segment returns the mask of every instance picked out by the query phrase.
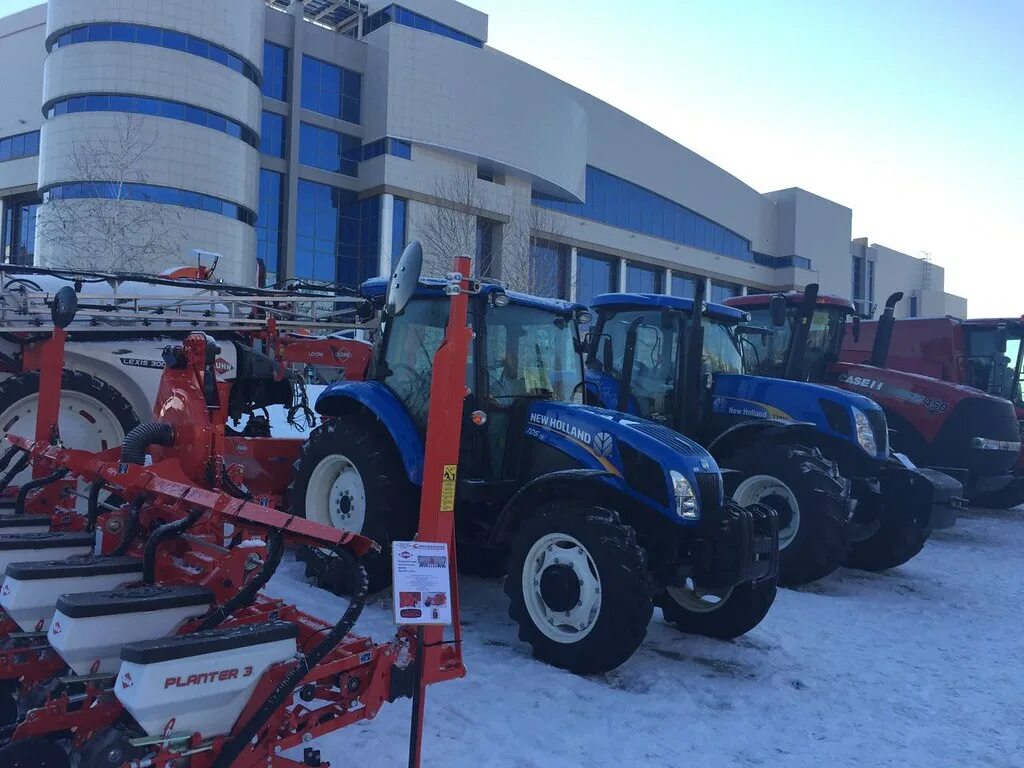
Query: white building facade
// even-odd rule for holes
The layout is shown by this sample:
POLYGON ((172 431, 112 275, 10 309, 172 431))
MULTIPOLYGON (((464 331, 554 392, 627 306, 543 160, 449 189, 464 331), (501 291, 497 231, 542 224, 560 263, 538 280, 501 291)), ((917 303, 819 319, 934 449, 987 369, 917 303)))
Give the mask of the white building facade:
POLYGON ((113 137, 130 114, 148 147, 127 202, 169 210, 185 232, 176 264, 193 248, 221 253, 218 276, 233 281, 312 279, 352 284, 383 272, 407 241, 420 238, 438 260, 452 250, 474 251, 481 271, 533 292, 586 301, 598 293, 617 289, 689 295, 704 280, 710 298, 820 283, 822 291, 854 297, 851 209, 797 188, 763 194, 691 151, 595 97, 488 46, 488 17, 453 0, 404 0, 399 4, 343 0, 164 0, 158 3, 123 0, 52 0, 47 4, 0 20, 0 60, 25 71, 25 79, 0 85, 12 109, 0 116, 0 182, 5 260, 46 264, 68 259, 44 234, 47 214, 42 198, 68 201, 108 194, 110 179, 84 179, 74 160, 81 142, 113 137))

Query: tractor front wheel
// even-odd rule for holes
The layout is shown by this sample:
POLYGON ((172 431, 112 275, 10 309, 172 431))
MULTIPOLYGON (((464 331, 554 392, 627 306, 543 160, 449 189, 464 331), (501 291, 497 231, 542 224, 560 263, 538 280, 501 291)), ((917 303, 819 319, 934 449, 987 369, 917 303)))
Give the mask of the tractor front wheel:
MULTIPOLYGON (((381 552, 368 554, 364 560, 372 592, 388 587, 391 580, 391 541, 410 539, 416 534, 417 509, 415 496, 390 435, 374 417, 353 415, 331 420, 314 430, 306 442, 294 467, 293 480, 288 489, 288 508, 291 513, 335 528, 361 534, 374 540, 381 548, 381 552)), ((307 561, 322 584, 334 591, 345 591, 347 585, 334 579, 329 560, 314 556, 307 561)))
POLYGON ((882 509, 881 514, 881 523, 877 532, 867 539, 853 543, 844 565, 849 567, 876 572, 900 566, 912 559, 922 550, 930 535, 930 531, 922 529, 911 521, 902 520, 882 509))
POLYGON ((717 459, 721 467, 737 471, 724 474, 725 491, 740 507, 760 503, 773 508, 779 516, 779 583, 789 586, 813 582, 835 571, 845 560, 849 547, 847 528, 850 506, 849 483, 839 474, 835 463, 824 458, 818 449, 800 445, 773 444, 758 442, 742 447, 730 455, 717 459))
POLYGON ((724 590, 702 590, 689 579, 684 586, 667 588, 657 599, 656 603, 662 610, 665 620, 684 633, 702 635, 722 640, 732 640, 748 632, 758 625, 767 614, 774 601, 777 589, 775 578, 762 580, 756 584, 746 583, 724 590))
POLYGON ((552 503, 546 504, 518 530, 511 545, 504 589, 510 600, 509 615, 519 626, 519 638, 531 646, 535 657, 550 664, 581 674, 604 673, 627 661, 644 639, 653 610, 645 552, 637 543, 634 529, 621 523, 615 511, 581 503, 552 503))

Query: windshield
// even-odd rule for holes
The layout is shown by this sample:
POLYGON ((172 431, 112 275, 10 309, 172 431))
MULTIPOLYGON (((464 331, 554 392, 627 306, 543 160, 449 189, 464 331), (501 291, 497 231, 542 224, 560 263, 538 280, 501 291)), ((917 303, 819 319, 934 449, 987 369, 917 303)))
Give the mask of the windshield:
POLYGON ((1024 349, 1020 331, 1010 330, 1003 350, 996 328, 969 329, 968 340, 967 370, 970 385, 989 393, 1012 401, 1020 407, 1024 407, 1024 398, 1022 398, 1022 382, 1024 375, 1022 368, 1022 356, 1024 349))
POLYGON ((537 308, 512 304, 489 309, 486 316, 486 377, 487 395, 502 405, 508 405, 514 398, 533 397, 568 402, 572 401, 574 393, 582 381, 582 360, 575 343, 576 333, 573 318, 537 308))
MULTIPOLYGON (((790 306, 787 310, 787 323, 779 328, 772 325, 769 307, 750 309, 751 324, 769 329, 772 333, 763 335, 750 333, 744 337, 742 348, 746 371, 751 374, 777 378, 784 377, 798 306, 790 306)), ((820 307, 814 311, 803 357, 803 369, 797 377, 801 380, 821 380, 828 365, 837 361, 842 344, 847 311, 840 307, 832 308, 820 307)))

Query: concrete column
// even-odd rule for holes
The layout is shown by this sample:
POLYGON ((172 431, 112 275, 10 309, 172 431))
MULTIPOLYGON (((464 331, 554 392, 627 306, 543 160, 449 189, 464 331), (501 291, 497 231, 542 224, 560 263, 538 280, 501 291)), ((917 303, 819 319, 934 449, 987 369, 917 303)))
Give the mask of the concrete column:
POLYGON ((391 276, 392 268, 394 205, 394 196, 389 193, 381 194, 380 226, 379 239, 379 275, 387 277, 391 276))
POLYGON ((298 203, 297 186, 299 175, 299 151, 303 33, 306 24, 302 18, 302 3, 295 3, 291 8, 292 30, 290 53, 288 60, 288 116, 286 121, 288 133, 286 162, 287 166, 283 187, 285 199, 283 249, 279 271, 280 277, 295 277, 298 203))
POLYGON ((704 277, 705 287, 705 301, 710 301, 712 285, 711 286, 712 280, 708 277, 704 277))
POLYGON ((746 285, 742 285, 740 289, 740 295, 743 296, 747 296, 749 292, 749 290, 747 286, 746 285))
POLYGON ((569 260, 569 283, 567 292, 569 301, 577 301, 578 293, 578 249, 571 246, 569 260))
POLYGON ((663 280, 664 281, 663 288, 663 294, 670 296, 672 295, 672 290, 673 270, 670 268, 665 268, 663 280))
POLYGON ((620 258, 619 261, 618 292, 624 292, 627 290, 627 260, 624 258, 620 258))

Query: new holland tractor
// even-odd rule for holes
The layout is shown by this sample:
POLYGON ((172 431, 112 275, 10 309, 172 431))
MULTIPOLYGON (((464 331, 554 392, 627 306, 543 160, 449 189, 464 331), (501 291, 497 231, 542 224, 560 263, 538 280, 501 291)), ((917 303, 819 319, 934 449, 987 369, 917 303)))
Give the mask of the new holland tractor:
MULTIPOLYGON (((1022 439, 1024 434, 1024 318, 979 318, 964 320, 948 317, 899 319, 892 326, 888 367, 973 387, 1013 403, 1022 439)), ((977 494, 971 501, 980 506, 1004 509, 1024 504, 1024 451, 1015 466, 1015 481, 1004 486, 977 494)), ((859 338, 844 337, 842 360, 855 363, 871 354, 878 332, 886 332, 882 321, 862 322, 859 338)))
POLYGON ((750 313, 755 323, 774 330, 772 334, 752 337, 745 350, 750 372, 794 380, 826 383, 869 397, 882 407, 886 415, 892 448, 919 466, 935 468, 960 480, 969 501, 1015 484, 1014 468, 1021 453, 1021 437, 1012 403, 974 388, 895 369, 887 363, 895 308, 903 294, 893 294, 887 301, 869 358, 860 362, 841 362, 841 352, 848 325, 852 334, 859 334, 860 321, 850 300, 818 294, 818 285, 811 284, 802 292, 729 298, 727 304, 750 313))
MULTIPOLYGON (((721 474, 713 458, 697 444, 658 423, 582 404, 583 368, 577 322, 588 319, 582 306, 505 291, 501 286, 484 283, 469 305, 474 342, 466 380, 465 419, 458 476, 448 477, 447 504, 458 498, 457 533, 462 564, 504 575, 510 615, 538 659, 583 673, 611 670, 629 657, 645 637, 655 604, 680 631, 733 639, 758 625, 776 596, 777 522, 774 511, 763 505, 740 506, 724 498, 721 474)), ((369 536, 382 545, 409 535, 414 525, 412 503, 422 479, 423 439, 433 361, 448 314, 441 283, 424 281, 403 315, 385 323, 365 381, 331 384, 314 405, 323 420, 304 445, 289 493, 290 512, 369 536)), ((372 587, 381 588, 389 577, 386 561, 368 565, 372 587)), ((378 280, 364 283, 362 292, 379 304, 385 284, 378 280)))
POLYGON ((597 315, 587 357, 587 401, 645 416, 704 444, 725 471, 725 488, 738 504, 762 503, 773 507, 779 515, 780 583, 797 585, 821 578, 844 564, 876 571, 897 566, 917 555, 931 530, 954 524, 961 485, 942 473, 908 467, 890 454, 883 410, 868 398, 832 387, 751 375, 744 362, 743 347, 755 348, 744 333, 758 337, 766 332, 746 325, 750 318, 744 311, 704 302, 700 291, 695 299, 643 294, 604 294, 592 302, 597 315))

